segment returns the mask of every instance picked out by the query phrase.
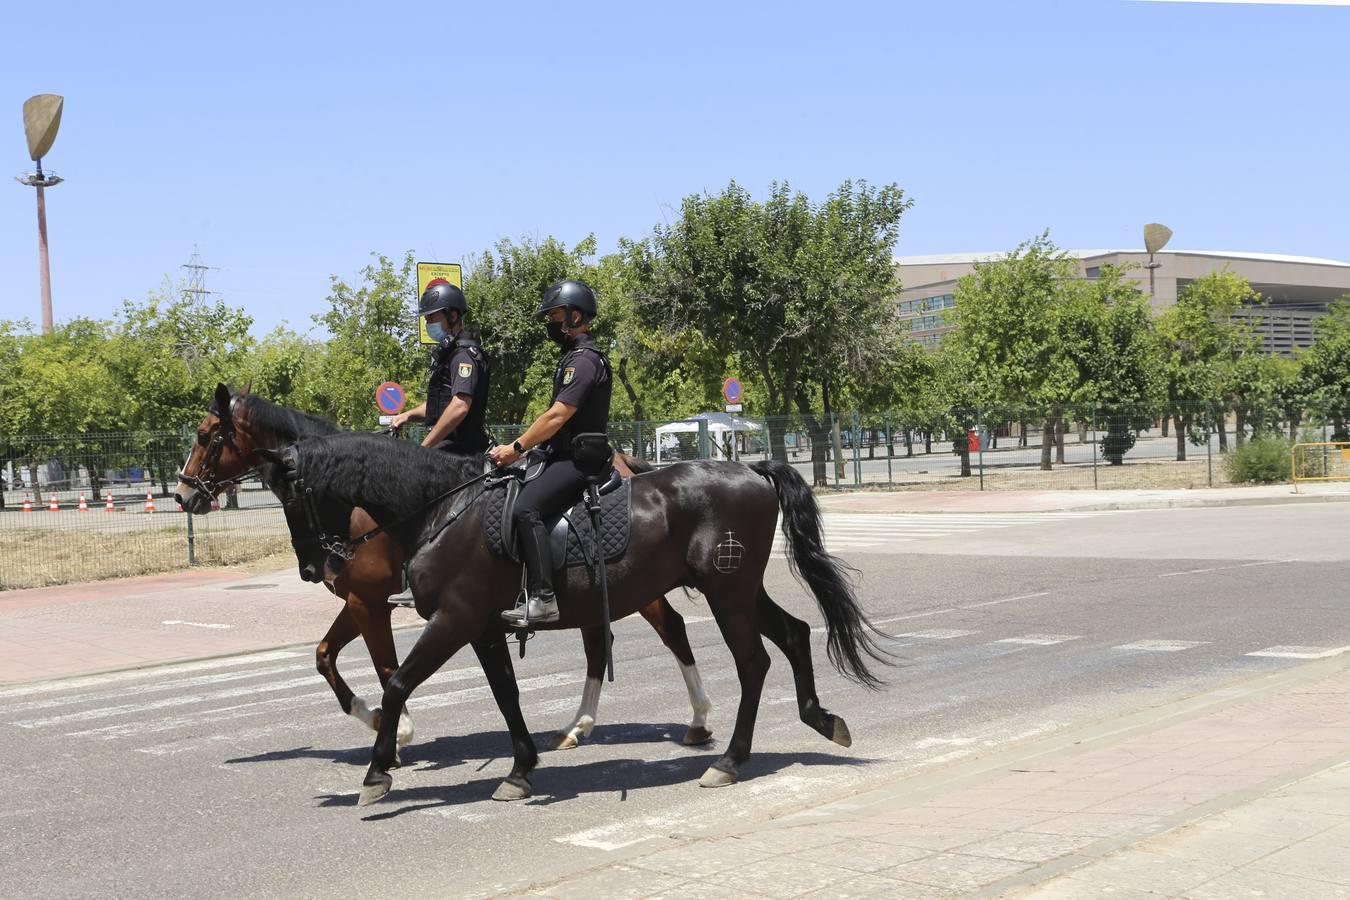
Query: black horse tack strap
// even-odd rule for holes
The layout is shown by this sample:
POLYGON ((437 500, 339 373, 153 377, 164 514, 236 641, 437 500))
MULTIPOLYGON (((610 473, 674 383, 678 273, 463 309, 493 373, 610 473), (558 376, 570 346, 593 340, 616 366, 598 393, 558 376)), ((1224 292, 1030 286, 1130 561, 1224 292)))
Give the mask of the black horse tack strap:
MULTIPOLYGON (((606 561, 620 558, 626 551, 629 543, 631 512, 631 497, 630 480, 625 478, 619 488, 601 496, 602 521, 601 530, 601 544, 606 561)), ((491 486, 487 491, 484 531, 488 547, 495 556, 519 562, 519 554, 515 542, 505 540, 504 532, 509 530, 510 512, 506 503, 508 492, 504 484, 491 486)), ((576 505, 565 514, 570 525, 567 534, 565 555, 555 553, 555 564, 564 559, 567 568, 594 564, 594 539, 592 526, 583 502, 576 505)), ((555 524, 551 521, 545 524, 553 533, 555 524)))

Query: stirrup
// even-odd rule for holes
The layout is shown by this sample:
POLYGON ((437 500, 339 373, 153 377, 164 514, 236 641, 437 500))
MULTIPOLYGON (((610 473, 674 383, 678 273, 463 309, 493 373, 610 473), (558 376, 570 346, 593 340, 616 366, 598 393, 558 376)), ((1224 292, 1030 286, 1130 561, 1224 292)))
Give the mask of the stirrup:
POLYGON ((502 618, 507 624, 517 628, 525 628, 540 624, 546 624, 558 621, 560 617, 556 596, 551 593, 547 595, 537 594, 531 596, 523 603, 501 613, 502 618))

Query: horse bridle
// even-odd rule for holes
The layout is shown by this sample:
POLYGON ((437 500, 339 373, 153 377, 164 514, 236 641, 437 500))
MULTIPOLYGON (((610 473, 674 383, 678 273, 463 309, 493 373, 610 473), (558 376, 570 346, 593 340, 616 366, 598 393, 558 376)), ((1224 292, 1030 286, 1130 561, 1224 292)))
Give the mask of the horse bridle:
POLYGON ((241 459, 246 455, 235 443, 234 438, 235 428, 233 420, 233 398, 229 408, 223 413, 213 408, 209 410, 216 415, 221 424, 220 428, 212 439, 196 475, 189 475, 186 471, 186 464, 179 470, 178 477, 180 481, 213 497, 222 490, 236 485, 254 476, 261 463, 256 464, 234 478, 228 479, 217 479, 215 472, 224 448, 227 444, 241 459))

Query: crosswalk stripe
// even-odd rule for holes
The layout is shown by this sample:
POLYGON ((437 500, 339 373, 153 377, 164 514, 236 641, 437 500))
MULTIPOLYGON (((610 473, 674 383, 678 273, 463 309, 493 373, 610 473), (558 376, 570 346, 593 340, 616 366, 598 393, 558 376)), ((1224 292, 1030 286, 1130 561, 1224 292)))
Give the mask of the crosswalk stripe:
POLYGON ((0 700, 18 696, 29 697, 35 694, 48 693, 136 681, 172 674, 177 674, 246 665, 253 663, 297 658, 311 654, 307 651, 288 650, 284 651, 269 651, 239 656, 160 666, 25 685, 0 691, 0 700))
POLYGON ((1143 640, 1116 646, 1112 649, 1124 651, 1175 652, 1181 651, 1210 643, 1205 641, 1155 640, 1143 640))
POLYGON ((1019 637, 1000 639, 993 643, 1030 645, 1039 646, 1047 646, 1080 639, 1083 636, 1077 635, 1031 634, 1019 637))
POLYGON ((1350 652, 1350 646, 1335 648, 1279 645, 1244 654, 1249 657, 1283 658, 1292 659, 1320 659, 1334 657, 1346 652, 1350 652))
POLYGON ((305 670, 314 671, 314 665, 297 664, 259 669, 200 676, 135 685, 110 692, 78 694, 21 703, 3 707, 3 714, 10 715, 85 703, 105 701, 114 697, 119 699, 171 690, 191 689, 210 685, 305 670))
POLYGON ((918 631, 898 634, 894 637, 903 638, 918 638, 936 640, 948 640, 978 634, 978 631, 954 629, 931 629, 924 631, 918 631))

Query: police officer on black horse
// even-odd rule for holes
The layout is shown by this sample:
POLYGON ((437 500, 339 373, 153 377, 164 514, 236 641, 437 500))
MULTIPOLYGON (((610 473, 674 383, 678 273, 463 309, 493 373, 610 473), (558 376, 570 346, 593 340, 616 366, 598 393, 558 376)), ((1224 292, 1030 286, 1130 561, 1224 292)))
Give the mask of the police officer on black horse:
POLYGON ((439 342, 432 355, 426 402, 395 417, 390 427, 396 432, 409 421, 426 421, 431 425, 421 445, 463 455, 481 455, 492 443, 484 425, 490 381, 490 362, 478 339, 463 330, 468 310, 466 298, 461 289, 442 279, 437 279, 430 284, 419 300, 419 314, 426 319, 428 335, 439 342))
POLYGON ((613 378, 609 362, 588 331, 598 309, 593 290, 582 281, 570 279, 557 282, 546 289, 537 313, 546 317, 549 336, 563 348, 555 374, 550 405, 511 446, 496 446, 489 455, 498 466, 508 466, 532 450, 544 457, 544 470, 525 482, 516 501, 513 518, 527 572, 527 596, 514 609, 501 613, 507 623, 519 627, 557 621, 559 612, 552 582, 554 563, 544 519, 563 512, 582 497, 587 479, 572 459, 572 438, 578 434, 607 432, 613 378))

